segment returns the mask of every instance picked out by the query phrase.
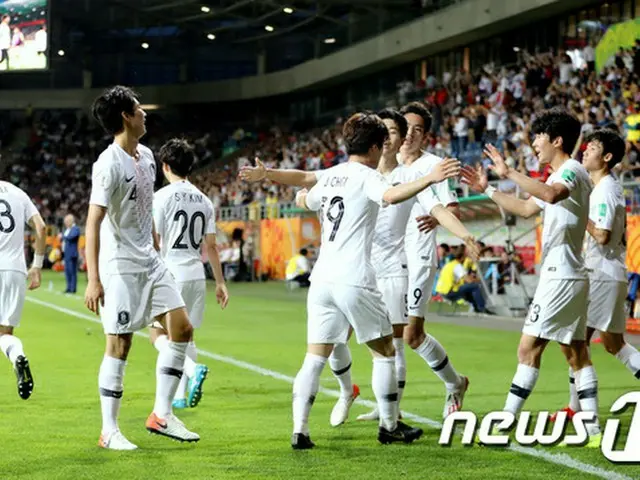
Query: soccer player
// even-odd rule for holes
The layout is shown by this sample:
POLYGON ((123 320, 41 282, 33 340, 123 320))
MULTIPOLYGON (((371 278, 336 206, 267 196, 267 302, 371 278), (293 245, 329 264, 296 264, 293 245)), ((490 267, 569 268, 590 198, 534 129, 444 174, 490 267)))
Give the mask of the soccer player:
MULTIPOLYGON (((408 264, 408 323, 404 329, 404 340, 429 366, 436 375, 443 381, 446 391, 443 417, 462 408, 469 381, 467 377, 459 374, 452 365, 444 348, 436 339, 425 332, 425 310, 432 291, 437 268, 436 228, 439 221, 418 202, 413 205, 409 216, 404 243, 408 264), (426 234, 419 231, 417 218, 426 216, 428 228, 426 234)), ((427 175, 444 160, 436 156, 422 151, 431 127, 431 117, 425 106, 419 102, 411 102, 401 109, 408 126, 407 136, 401 150, 403 165, 407 166, 417 175, 427 175)), ((431 186, 439 202, 454 214, 458 215, 458 200, 456 194, 449 187, 448 181, 431 186)), ((357 417, 360 420, 377 419, 377 411, 357 417)))
MULTIPOLYGON (((186 303, 191 324, 194 329, 200 328, 203 319, 206 300, 206 280, 200 253, 200 249, 203 239, 216 283, 216 297, 223 310, 228 302, 228 294, 216 246, 215 212, 212 202, 187 179, 195 163, 194 149, 185 140, 171 139, 161 149, 159 155, 163 173, 169 184, 155 193, 153 205, 153 215, 161 249, 161 255, 171 273, 177 282, 183 299, 186 303)), ((195 408, 202 397, 202 386, 208 374, 208 368, 201 364, 196 364, 197 350, 192 338, 187 348, 184 366, 184 372, 174 398, 173 408, 195 408), (188 395, 185 399, 188 381, 188 395)), ((166 331, 159 324, 157 328, 152 328, 150 339, 160 353, 169 346, 169 340, 166 331)))
POLYGON ((192 328, 178 287, 158 254, 152 217, 153 187, 156 176, 156 166, 152 151, 138 142, 146 132, 145 115, 133 90, 118 85, 107 90, 94 101, 92 115, 115 140, 101 155, 93 166, 90 202, 86 224, 86 252, 88 283, 85 294, 85 304, 93 312, 100 315, 106 337, 106 348, 98 379, 103 423, 99 446, 115 450, 132 450, 138 448, 126 439, 119 429, 117 419, 123 393, 123 376, 134 332, 147 327, 154 318, 169 334, 168 347, 159 353, 156 369, 156 395, 154 408, 145 424, 149 432, 188 442, 198 441, 200 436, 188 430, 173 414, 171 404, 183 371, 187 347, 192 337, 192 328))
POLYGON ((20 339, 13 332, 19 325, 24 304, 26 291, 25 276, 30 290, 37 289, 41 283, 41 275, 46 245, 45 223, 31 200, 23 190, 7 182, 0 181, 0 345, 0 349, 7 357, 12 364, 17 378, 17 387, 19 396, 26 401, 31 395, 34 387, 34 383, 29 364, 20 339), (31 267, 27 273, 24 251, 25 233, 25 224, 29 225, 36 235, 34 258, 31 267))
MULTIPOLYGON (((621 162, 625 154, 625 141, 615 130, 600 129, 591 133, 586 139, 587 147, 583 154, 583 164, 589 174, 594 185, 590 198, 590 202, 585 255, 585 264, 589 272, 589 305, 587 315, 587 343, 591 340, 594 333, 598 331, 606 350, 624 364, 636 378, 640 378, 640 354, 637 349, 625 342, 624 335, 626 325, 625 302, 627 291, 627 279, 625 262, 626 254, 626 210, 623 188, 611 173, 612 169, 621 162)), ((573 370, 569 369, 570 403, 564 410, 570 418, 581 409, 573 370)))
POLYGON ((409 443, 422 436, 422 430, 409 427, 398 420, 397 402, 398 392, 392 336, 393 330, 381 295, 376 286, 375 273, 371 261, 371 250, 379 206, 398 204, 413 197, 431 185, 457 175, 460 163, 452 159, 444 162, 430 174, 412 182, 391 187, 380 173, 374 170, 378 166, 384 143, 389 136, 387 127, 377 115, 359 113, 352 116, 344 125, 343 134, 349 160, 345 163, 324 171, 320 180, 309 192, 302 190, 296 196, 297 206, 321 212, 322 238, 319 256, 313 270, 307 302, 308 318, 307 354, 294 382, 293 393, 293 414, 294 422, 292 445, 293 449, 308 449, 314 446, 309 435, 308 418, 318 387, 320 375, 335 344, 346 342, 350 326, 354 330, 358 343, 366 343, 373 355, 372 385, 380 414, 378 440, 382 443, 402 442, 409 443))
POLYGON ((598 446, 601 438, 598 417, 597 377, 589 356, 586 339, 587 311, 589 284, 581 250, 588 221, 591 181, 585 168, 570 156, 580 133, 581 123, 573 116, 560 109, 552 109, 540 115, 531 127, 535 137, 533 145, 541 165, 550 165, 553 172, 545 184, 529 177, 509 167, 495 147, 488 145, 484 153, 493 161, 495 172, 502 178, 508 178, 532 196, 526 201, 501 192, 488 185, 486 175, 481 168, 476 171, 469 167, 463 168, 463 181, 476 191, 485 194, 506 211, 525 217, 530 217, 544 211, 543 228, 543 249, 540 281, 524 325, 518 351, 518 366, 503 410, 517 415, 537 382, 543 352, 550 341, 558 342, 575 376, 575 383, 581 409, 596 413, 595 421, 586 425, 590 438, 588 446, 598 446))

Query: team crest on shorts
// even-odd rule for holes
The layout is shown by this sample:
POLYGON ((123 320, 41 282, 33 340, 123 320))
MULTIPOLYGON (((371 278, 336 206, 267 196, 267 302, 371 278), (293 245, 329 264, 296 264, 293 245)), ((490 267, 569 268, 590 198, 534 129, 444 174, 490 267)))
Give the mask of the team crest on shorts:
POLYGON ((130 315, 128 311, 120 311, 118 314, 118 319, 117 321, 119 326, 125 326, 129 324, 130 320, 130 315))

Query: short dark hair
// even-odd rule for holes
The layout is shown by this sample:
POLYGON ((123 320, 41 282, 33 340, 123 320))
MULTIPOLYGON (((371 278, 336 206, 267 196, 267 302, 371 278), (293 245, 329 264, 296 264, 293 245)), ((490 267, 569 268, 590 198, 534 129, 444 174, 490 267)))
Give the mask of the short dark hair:
POLYGON ((448 244, 444 243, 442 243, 441 245, 440 243, 440 248, 442 248, 446 253, 450 252, 450 246, 448 244))
POLYGON ((380 111, 376 114, 382 119, 389 119, 395 122, 398 128, 400 136, 405 139, 408 129, 408 125, 406 120, 402 114, 398 110, 390 108, 386 108, 380 111))
POLYGON ((599 142, 603 148, 603 156, 611 153, 612 159, 606 164, 609 170, 613 169, 616 165, 622 161, 626 152, 626 146, 625 142, 619 133, 610 129, 602 128, 594 131, 588 135, 585 141, 586 143, 593 142, 599 142))
POLYGON ((430 113, 426 106, 421 102, 415 101, 409 103, 401 108, 400 113, 404 115, 411 113, 415 114, 419 116, 423 119, 424 129, 424 133, 430 131, 432 123, 432 118, 430 113))
POLYGON ((124 124, 122 116, 122 112, 133 115, 135 111, 135 105, 139 100, 139 96, 136 92, 129 88, 124 86, 114 86, 104 91, 94 102, 92 106, 92 115, 108 134, 115 135, 121 132, 124 128, 124 124))
POLYGON ((184 139, 173 138, 166 142, 161 148, 159 154, 159 158, 162 163, 168 165, 173 173, 178 176, 184 178, 190 174, 196 162, 196 158, 193 147, 184 139))
POLYGON ((388 137, 388 131, 381 119, 377 115, 370 113, 356 113, 348 119, 343 128, 343 137, 348 155, 366 155, 374 145, 381 149, 383 144, 388 137))
POLYGON ((532 126, 532 132, 534 135, 541 134, 547 134, 551 142, 560 137, 563 141, 562 148, 564 153, 571 154, 579 138, 581 129, 581 123, 576 117, 562 108, 558 107, 547 110, 542 113, 534 122, 532 126))
POLYGON ((303 249, 300 249, 299 253, 301 254, 299 255, 306 256, 308 254, 308 250, 306 248, 302 248, 303 249))
POLYGON ((457 246, 454 252, 454 258, 458 260, 463 260, 466 256, 466 249, 465 245, 460 245, 458 246, 457 246))

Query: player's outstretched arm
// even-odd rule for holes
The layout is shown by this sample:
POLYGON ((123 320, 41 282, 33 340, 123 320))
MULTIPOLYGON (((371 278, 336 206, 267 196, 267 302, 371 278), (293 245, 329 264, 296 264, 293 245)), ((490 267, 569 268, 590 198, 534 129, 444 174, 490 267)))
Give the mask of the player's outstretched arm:
POLYGON ((460 220, 446 208, 439 204, 431 210, 430 214, 435 217, 439 224, 446 229, 459 238, 462 239, 467 247, 467 253, 471 256, 474 261, 478 259, 480 252, 475 242, 475 239, 460 220))
POLYGON ((468 185, 474 192, 488 195, 494 202, 507 211, 523 217, 528 218, 539 213, 541 209, 532 198, 525 200, 520 199, 512 195, 507 194, 497 191, 494 187, 489 187, 486 172, 480 167, 476 170, 467 166, 462 169, 462 182, 468 185))
POLYGON ((85 233, 86 235, 86 260, 88 279, 88 284, 85 293, 85 304, 90 310, 98 315, 101 305, 104 305, 104 291, 100 280, 98 259, 99 257, 100 241, 99 234, 100 226, 107 212, 107 208, 100 205, 90 204, 87 217, 85 233))
POLYGON ((29 219, 28 223, 35 232, 36 238, 33 263, 27 274, 28 284, 28 289, 33 290, 39 288, 41 284, 41 271, 43 264, 46 247, 46 225, 40 214, 36 214, 29 219))
POLYGON ((242 167, 238 175, 241 180, 251 183, 259 182, 265 179, 286 185, 310 188, 314 186, 317 182, 316 173, 299 170, 275 169, 267 168, 259 158, 255 158, 256 166, 253 167, 247 166, 242 167))
POLYGON ((212 268, 213 274, 216 284, 216 298, 218 303, 222 309, 226 308, 229 298, 228 292, 223 274, 218 252, 217 247, 216 234, 205 234, 205 241, 209 262, 212 268))
POLYGON ((407 200, 413 197, 433 184, 441 182, 447 179, 459 176, 460 172, 460 161, 447 158, 435 166, 430 173, 414 181, 397 185, 386 190, 383 196, 383 200, 389 204, 396 204, 407 200))

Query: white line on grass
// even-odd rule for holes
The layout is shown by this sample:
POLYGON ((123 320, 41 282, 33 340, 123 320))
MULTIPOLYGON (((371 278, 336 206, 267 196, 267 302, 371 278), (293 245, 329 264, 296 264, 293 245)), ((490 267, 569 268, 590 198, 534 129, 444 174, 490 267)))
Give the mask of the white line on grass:
MULTIPOLYGON (((542 459, 549 462, 609 480, 633 480, 631 477, 579 461, 565 454, 550 453, 544 450, 512 445, 506 448, 515 452, 542 459)), ((200 355, 262 375, 291 383, 295 382, 293 377, 230 357, 221 355, 198 349, 200 355)), ((96 323, 101 323, 97 316, 82 313, 31 297, 27 297, 28 301, 60 312, 78 318, 96 323)), ((403 416, 416 422, 424 424, 439 430, 443 425, 438 421, 411 413, 402 411, 403 416)), ((333 397, 339 397, 341 392, 321 387, 318 391, 333 397)), ((372 408, 376 406, 375 402, 358 398, 355 403, 372 408)), ((147 338, 150 336, 143 332, 136 332, 136 335, 147 338)))

